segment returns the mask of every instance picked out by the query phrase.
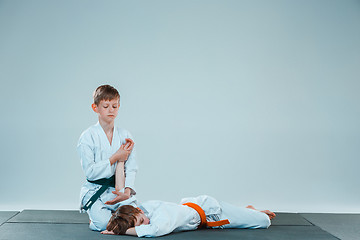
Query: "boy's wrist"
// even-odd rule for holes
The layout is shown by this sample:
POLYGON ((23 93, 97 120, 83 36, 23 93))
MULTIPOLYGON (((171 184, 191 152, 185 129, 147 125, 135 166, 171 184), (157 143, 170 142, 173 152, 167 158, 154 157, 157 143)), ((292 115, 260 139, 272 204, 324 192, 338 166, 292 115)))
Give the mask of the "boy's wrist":
POLYGON ((113 155, 109 158, 109 160, 111 165, 115 164, 115 161, 116 163, 118 159, 117 158, 115 154, 113 155))

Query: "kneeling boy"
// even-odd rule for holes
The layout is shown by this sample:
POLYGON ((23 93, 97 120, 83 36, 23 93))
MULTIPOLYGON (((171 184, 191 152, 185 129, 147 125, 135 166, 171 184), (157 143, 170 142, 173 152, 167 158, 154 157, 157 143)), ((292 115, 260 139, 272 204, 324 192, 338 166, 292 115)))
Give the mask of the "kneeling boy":
POLYGON ((120 96, 118 91, 113 87, 109 85, 102 85, 97 88, 94 93, 94 102, 91 106, 98 116, 98 122, 83 132, 79 140, 77 149, 81 160, 81 164, 87 180, 82 187, 80 194, 81 210, 88 213, 90 220, 90 229, 97 231, 101 231, 105 230, 108 222, 111 217, 111 213, 117 209, 120 205, 131 204, 136 205, 134 184, 137 168, 135 149, 131 134, 126 130, 115 126, 115 119, 117 116, 120 104, 120 96), (116 176, 114 175, 116 170, 116 176))

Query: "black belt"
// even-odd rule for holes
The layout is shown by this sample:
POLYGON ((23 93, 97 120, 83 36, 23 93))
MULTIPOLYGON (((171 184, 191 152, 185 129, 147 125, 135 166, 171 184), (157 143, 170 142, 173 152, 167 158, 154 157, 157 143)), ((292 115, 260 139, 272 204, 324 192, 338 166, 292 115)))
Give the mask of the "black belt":
POLYGON ((100 189, 96 191, 96 192, 88 201, 82 208, 82 209, 86 211, 87 210, 91 207, 100 196, 101 194, 105 192, 107 188, 111 187, 115 187, 115 175, 111 176, 113 177, 108 178, 104 178, 92 181, 93 180, 87 180, 88 182, 100 185, 102 185, 100 189))

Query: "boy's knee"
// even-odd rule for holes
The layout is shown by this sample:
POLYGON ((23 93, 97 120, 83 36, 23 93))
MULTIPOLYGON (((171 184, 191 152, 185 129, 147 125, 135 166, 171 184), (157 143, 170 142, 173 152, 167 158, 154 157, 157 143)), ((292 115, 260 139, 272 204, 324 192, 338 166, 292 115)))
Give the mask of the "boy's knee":
POLYGON ((94 231, 102 231, 106 230, 107 225, 108 221, 91 221, 89 225, 89 228, 94 231))
POLYGON ((107 209, 104 208, 102 203, 100 201, 96 201, 93 205, 87 212, 91 221, 90 225, 89 226, 90 229, 96 231, 101 231, 105 230, 109 220, 110 220, 111 216, 111 210, 107 209))
MULTIPOLYGON (((109 219, 110 221, 111 216, 111 212, 109 211, 92 211, 89 213, 89 217, 91 221, 89 225, 89 227, 91 230, 98 231, 102 231, 106 229, 109 219), (94 214, 95 213, 97 214, 94 214)), ((92 210, 94 210, 93 208, 92 210)))
POLYGON ((255 229, 259 229, 258 228, 262 229, 264 228, 268 228, 271 224, 270 217, 269 219, 268 215, 262 212, 256 212, 256 218, 254 218, 253 226, 249 228, 255 229))
POLYGON ((268 228, 271 224, 270 218, 265 214, 266 215, 263 220, 260 226, 260 228, 268 228))

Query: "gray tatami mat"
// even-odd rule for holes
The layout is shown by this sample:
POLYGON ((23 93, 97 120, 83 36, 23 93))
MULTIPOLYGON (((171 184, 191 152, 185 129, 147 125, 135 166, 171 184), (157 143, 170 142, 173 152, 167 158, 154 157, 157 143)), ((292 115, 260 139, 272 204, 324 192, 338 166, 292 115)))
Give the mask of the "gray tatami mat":
POLYGON ((0 228, 0 240, 43 240, 72 239, 76 240, 105 239, 111 239, 116 240, 111 236, 107 236, 103 235, 98 232, 91 231, 88 226, 88 224, 60 224, 38 223, 4 223, 0 228))
POLYGON ((302 213, 301 215, 309 221, 335 236, 343 240, 349 240, 360 239, 360 214, 330 214, 328 213, 324 214, 318 213, 302 213))
POLYGON ((282 225, 280 226, 312 226, 312 224, 305 219, 299 214, 295 213, 276 213, 276 217, 270 223, 274 226, 282 225))
POLYGON ((0 225, 7 221, 8 220, 12 217, 16 215, 16 214, 20 212, 17 211, 0 211, 0 225))
MULTIPOLYGON (((28 222, 51 223, 88 223, 89 221, 88 217, 86 213, 80 213, 77 211, 70 211, 48 210, 24 210, 13 218, 7 222, 28 222)), ((313 225, 303 218, 300 214, 292 213, 277 213, 276 219, 272 220, 272 225, 300 226, 309 226, 313 225)))
POLYGON ((89 223, 89 219, 87 214, 85 213, 79 213, 81 212, 75 210, 71 211, 57 210, 24 210, 8 221, 9 222, 17 223, 20 222, 26 222, 49 223, 89 223))
MULTIPOLYGON (((324 239, 328 240, 337 239, 328 233, 315 226, 273 226, 268 229, 259 229, 255 230, 245 229, 212 229, 175 233, 160 238, 162 239, 173 240, 187 239, 190 240, 200 240, 233 239, 252 240, 256 239, 277 240, 290 240, 301 240, 305 239, 310 240, 315 239, 317 240, 324 239)), ((0 240, 40 240, 44 239, 49 240, 67 239, 86 240, 94 239, 98 240, 105 239, 137 239, 129 236, 117 236, 105 235, 89 230, 88 224, 57 224, 35 223, 4 223, 0 228, 0 240)))
POLYGON ((338 239, 329 233, 316 226, 272 226, 268 229, 269 233, 268 235, 264 234, 264 238, 260 238, 258 239, 291 240, 305 240, 303 239, 310 240, 318 240, 322 239, 331 240, 336 240, 338 239))
MULTIPOLYGON (((89 219, 86 213, 80 213, 77 211, 71 211, 49 210, 24 210, 13 218, 7 222, 28 222, 51 223, 89 223, 89 219)), ((275 226, 310 226, 313 225, 303 218, 300 214, 294 213, 276 213, 276 217, 271 224, 275 226)))
POLYGON ((272 226, 268 229, 211 229, 191 231, 186 232, 174 233, 170 235, 161 238, 161 239, 172 240, 181 240, 185 239, 194 240, 217 240, 221 239, 232 240, 239 240, 237 239, 246 240, 305 240, 303 239, 310 240, 337 240, 337 238, 315 226, 272 226))

